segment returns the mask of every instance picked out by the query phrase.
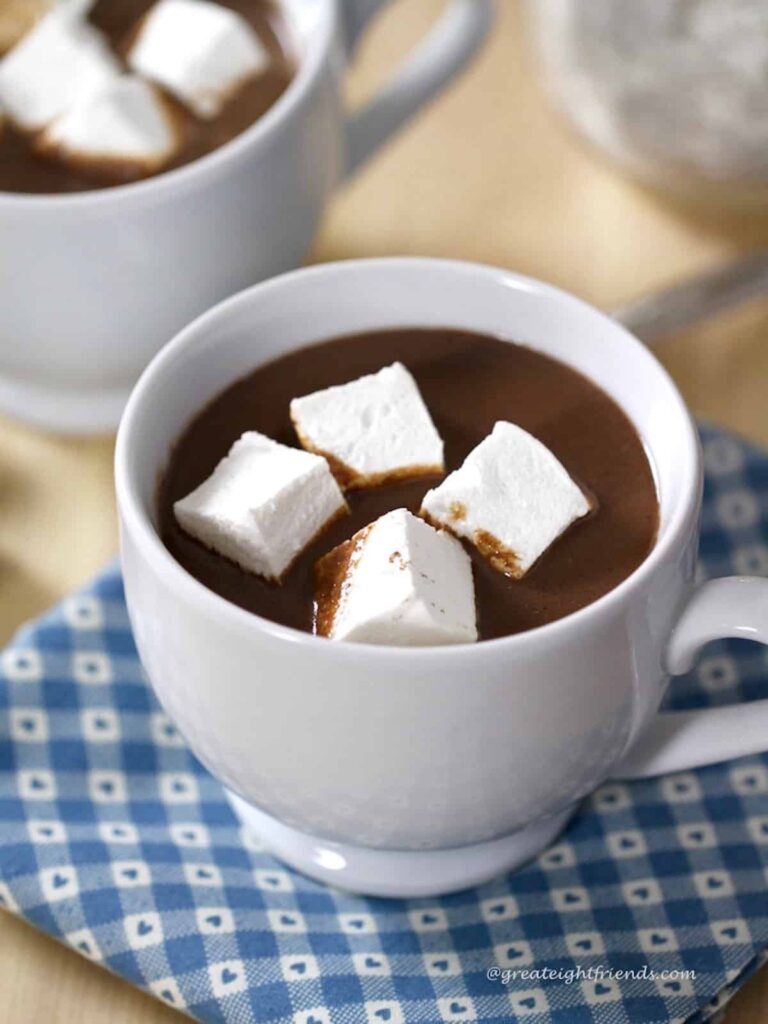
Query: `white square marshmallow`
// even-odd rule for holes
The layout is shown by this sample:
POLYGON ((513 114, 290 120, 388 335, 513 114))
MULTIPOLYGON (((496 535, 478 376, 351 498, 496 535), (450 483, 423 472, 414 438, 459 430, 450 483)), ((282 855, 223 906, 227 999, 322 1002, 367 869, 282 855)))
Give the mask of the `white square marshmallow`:
POLYGON ((178 151, 180 143, 180 133, 168 104, 152 85, 135 76, 127 75, 111 80, 76 104, 47 128, 39 142, 40 151, 53 153, 67 162, 78 164, 117 164, 138 174, 155 172, 169 162, 178 151))
POLYGON ((209 0, 159 0, 147 14, 127 58, 131 69, 163 86, 202 119, 216 117, 236 91, 247 81, 263 72, 270 63, 269 54, 257 34, 241 15, 209 0))
POLYGON ((0 103, 13 121, 23 129, 31 131, 39 130, 67 111, 80 100, 121 73, 121 67, 101 33, 91 25, 75 18, 68 4, 61 4, 40 20, 0 62, 0 103))
POLYGON ((307 449, 326 456, 342 486, 356 488, 377 485, 392 479, 442 472, 444 468, 443 443, 435 427, 415 381, 405 366, 398 362, 375 373, 342 385, 333 386, 293 400, 290 405, 290 414, 301 444, 307 449))
POLYGON ((240 565, 245 570, 275 581, 280 580, 303 549, 333 520, 347 511, 346 502, 324 459, 278 443, 258 432, 246 432, 233 446, 208 479, 174 506, 176 519, 184 530, 210 548, 240 565))
POLYGON ((385 514, 320 560, 316 568, 316 631, 330 639, 398 646, 444 645, 477 641, 475 598, 471 562, 460 543, 447 531, 437 530, 402 507, 385 514))
POLYGON ((591 504, 552 452, 532 435, 512 423, 501 421, 496 423, 492 432, 469 454, 460 468, 448 475, 440 485, 425 494, 421 511, 427 520, 450 529, 455 535, 469 539, 496 569, 511 577, 521 578, 552 543, 570 524, 590 511, 591 504))

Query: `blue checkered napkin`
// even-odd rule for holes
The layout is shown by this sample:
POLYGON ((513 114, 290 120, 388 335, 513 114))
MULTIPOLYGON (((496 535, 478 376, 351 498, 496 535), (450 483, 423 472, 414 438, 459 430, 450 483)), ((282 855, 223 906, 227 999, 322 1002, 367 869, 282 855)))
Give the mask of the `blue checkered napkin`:
MULTIPOLYGON (((647 782, 605 785, 587 801, 559 843, 519 872, 483 887, 439 900, 383 901, 340 895, 285 869, 243 835, 216 782, 197 764, 155 701, 142 675, 130 633, 118 570, 112 567, 88 587, 21 632, 2 657, 0 680, 0 903, 89 957, 201 1021, 360 1024, 479 1021, 488 1024, 563 1022, 567 1024, 705 1020, 755 968, 768 944, 768 758, 757 757, 647 782), (629 978, 597 977, 597 968, 646 974, 629 978), (694 976, 650 977, 651 971, 695 971, 694 976), (513 978, 502 971, 540 972, 513 978)), ((708 474, 702 549, 703 574, 768 573, 768 457, 731 437, 704 430, 708 474)), ((695 673, 673 684, 669 702, 678 709, 766 696, 766 649, 736 641, 710 647, 695 673)))

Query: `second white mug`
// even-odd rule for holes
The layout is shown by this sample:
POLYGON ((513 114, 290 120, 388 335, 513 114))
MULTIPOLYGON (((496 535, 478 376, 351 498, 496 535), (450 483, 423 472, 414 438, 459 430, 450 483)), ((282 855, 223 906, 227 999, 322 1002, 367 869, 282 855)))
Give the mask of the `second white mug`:
POLYGON ((65 432, 102 432, 115 428, 133 383, 154 353, 187 322, 218 301, 248 285, 299 265, 310 244, 325 204, 337 185, 455 75, 480 45, 493 19, 492 0, 451 0, 440 22, 403 68, 362 111, 348 118, 342 104, 343 69, 365 23, 388 0, 280 0, 298 52, 298 72, 283 96, 258 122, 236 139, 191 164, 148 180, 120 187, 70 195, 32 195, 0 193, 0 248, 6 257, 0 280, 0 410, 41 426, 65 432))

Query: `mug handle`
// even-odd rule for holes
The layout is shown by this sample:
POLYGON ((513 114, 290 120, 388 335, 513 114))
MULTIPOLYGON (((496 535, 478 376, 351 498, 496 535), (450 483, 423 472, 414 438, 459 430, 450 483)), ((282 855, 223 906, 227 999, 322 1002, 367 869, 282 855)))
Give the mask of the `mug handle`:
MULTIPOLYGON (((692 711, 666 712, 657 715, 610 774, 614 778, 641 778, 685 770, 768 750, 768 698, 737 705, 692 711)), ((667 651, 667 669, 673 676, 689 671, 700 648, 710 640, 741 637, 768 645, 768 579, 753 577, 727 577, 703 583, 694 592, 671 635, 667 651)))
MULTIPOLYGON (((439 22, 400 69, 362 109, 349 117, 346 124, 347 146, 347 175, 351 175, 399 128, 461 71, 486 38, 494 19, 494 0, 451 0, 439 22)), ((347 39, 351 50, 368 21, 389 0, 346 0, 347 39)))

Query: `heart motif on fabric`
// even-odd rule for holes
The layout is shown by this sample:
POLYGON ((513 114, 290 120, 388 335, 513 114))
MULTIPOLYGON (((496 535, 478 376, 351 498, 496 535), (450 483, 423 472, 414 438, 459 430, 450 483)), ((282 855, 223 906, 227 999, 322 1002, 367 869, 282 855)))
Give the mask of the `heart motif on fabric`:
POLYGON ((519 1005, 523 1008, 528 1009, 534 1009, 536 1006, 536 1001, 534 997, 527 997, 519 1001, 519 1005))
POLYGON ((137 879, 138 875, 137 869, 127 869, 122 872, 123 876, 127 879, 133 880, 137 879))
POLYGON ((597 981, 594 988, 595 995, 603 995, 607 994, 611 992, 611 988, 597 981))
POLYGON ((651 941, 653 945, 665 945, 669 941, 667 936, 657 933, 652 933, 651 937, 651 941))
POLYGON ((646 887, 641 887, 633 890, 632 893, 633 896, 641 900, 648 899, 650 895, 649 889, 646 887))
POLYGON ((624 849, 629 849, 634 848, 637 844, 636 839, 629 837, 623 837, 620 841, 620 847, 624 849))
POLYGON ((53 887, 57 889, 63 887, 68 884, 69 880, 66 876, 57 873, 53 877, 53 887))
POLYGON ((45 788, 45 783, 40 779, 36 777, 33 777, 30 784, 32 789, 37 790, 41 790, 45 788))
POLYGON ((365 922, 359 919, 354 919, 349 921, 349 926, 358 929, 363 929, 365 922))
POLYGON ((438 919, 435 915, 426 913, 423 914, 421 919, 423 924, 433 924, 437 923, 438 919))
POLYGON ((449 966, 448 961, 446 960, 437 960, 432 963, 433 969, 441 971, 447 971, 449 966))
POLYGON ((283 914, 280 918, 280 923, 286 926, 293 926, 297 924, 296 919, 287 914, 283 914))
POLYGON ((21 726, 25 731, 30 732, 34 731, 35 727, 35 722, 30 719, 25 719, 20 722, 21 726))
POLYGON ((139 923, 137 927, 137 932, 139 936, 145 936, 149 934, 153 931, 153 926, 147 922, 142 920, 139 923))
POLYGON ((299 974, 305 974, 307 967, 304 962, 298 962, 291 965, 290 969, 295 972, 299 974))
POLYGON ((392 1013, 390 1009, 385 1007, 375 1011, 374 1016, 385 1022, 390 1020, 392 1016, 392 1013))
POLYGON ((514 947, 510 947, 507 951, 507 958, 511 960, 519 958, 524 955, 524 951, 514 947))
POLYGON ((565 892, 564 901, 567 903, 572 904, 580 902, 581 897, 577 894, 569 892, 565 892))
POLYGON ((591 940, 581 940, 575 943, 578 949, 582 949, 586 951, 592 949, 592 944, 591 940))
POLYGON ((220 927, 222 924, 222 917, 219 915, 211 915, 205 918, 207 923, 216 928, 220 927))
POLYGON ((449 1007, 449 1011, 453 1014, 461 1014, 467 1012, 467 1007, 464 1005, 456 1001, 452 1001, 449 1007))
POLYGON ((727 938, 736 939, 738 932, 735 927, 730 927, 721 929, 721 935, 727 938))
POLYGON ((230 984, 238 979, 238 974, 230 969, 225 967, 221 973, 221 980, 223 984, 230 984))
POLYGON ((369 956, 365 958, 364 965, 368 968, 374 969, 382 966, 381 961, 369 956))
POLYGON ((714 889, 721 888, 725 884, 724 880, 714 877, 709 877, 707 883, 707 884, 710 889, 714 889))

